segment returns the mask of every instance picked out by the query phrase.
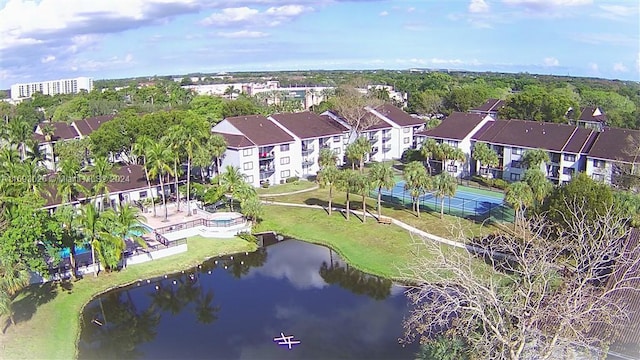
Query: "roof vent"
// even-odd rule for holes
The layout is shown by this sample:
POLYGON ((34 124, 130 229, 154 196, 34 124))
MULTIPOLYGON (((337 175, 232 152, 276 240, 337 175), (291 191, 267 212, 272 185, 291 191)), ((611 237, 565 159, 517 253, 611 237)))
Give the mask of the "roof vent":
POLYGON ((131 173, 131 168, 129 167, 127 167, 127 170, 130 175, 131 173))
POLYGON ((542 131, 543 136, 544 135, 546 134, 546 133, 544 129, 542 131))

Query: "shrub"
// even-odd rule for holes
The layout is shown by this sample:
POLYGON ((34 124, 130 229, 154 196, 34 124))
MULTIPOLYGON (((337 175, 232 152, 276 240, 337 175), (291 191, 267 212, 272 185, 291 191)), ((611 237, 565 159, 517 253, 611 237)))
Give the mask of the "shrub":
POLYGON ((258 244, 258 238, 254 235, 248 232, 241 232, 237 234, 238 237, 248 242, 258 244))
POLYGON ((493 181, 493 186, 496 188, 503 190, 507 188, 509 184, 508 182, 502 179, 492 179, 493 181))
POLYGON ((401 157, 401 162, 405 164, 406 164, 413 161, 420 161, 424 160, 419 150, 412 149, 408 149, 403 152, 403 153, 401 157))
POLYGON ((299 177, 295 176, 294 177, 290 177, 286 179, 286 183, 290 183, 297 182, 299 179, 299 177))
POLYGON ((269 188, 270 185, 268 181, 266 181, 262 183, 261 186, 263 188, 269 188))

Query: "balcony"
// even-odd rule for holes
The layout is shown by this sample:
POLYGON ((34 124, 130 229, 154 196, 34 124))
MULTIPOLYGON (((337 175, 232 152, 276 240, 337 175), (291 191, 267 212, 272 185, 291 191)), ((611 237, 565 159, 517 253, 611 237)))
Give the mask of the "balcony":
POLYGON ((271 165, 261 165, 259 168, 259 172, 262 178, 263 173, 264 174, 271 174, 275 172, 275 166, 271 165))
POLYGON ((320 143, 320 149, 330 149, 331 147, 330 148, 330 144, 328 141, 324 143, 320 143))
POLYGON ((263 152, 259 153, 259 159, 260 161, 267 160, 273 160, 274 158, 274 152, 263 152))
POLYGON ((304 167, 309 167, 313 165, 314 164, 314 160, 312 159, 305 159, 307 160, 303 160, 302 165, 304 167))
POLYGON ((384 142, 386 142, 392 139, 390 138, 392 137, 391 133, 387 133, 382 135, 382 141, 384 142))
POLYGON ((368 139, 372 144, 377 142, 378 140, 378 136, 370 136, 368 139))
POLYGON ((372 147, 372 149, 370 153, 370 155, 374 155, 374 154, 378 153, 379 149, 378 151, 378 147, 372 147))
POLYGON ((387 152, 391 151, 391 145, 383 145, 382 150, 384 151, 382 152, 387 152))
POLYGON ((302 150, 302 154, 303 156, 307 156, 312 153, 314 152, 314 147, 313 145, 309 145, 307 146, 303 146, 302 150))

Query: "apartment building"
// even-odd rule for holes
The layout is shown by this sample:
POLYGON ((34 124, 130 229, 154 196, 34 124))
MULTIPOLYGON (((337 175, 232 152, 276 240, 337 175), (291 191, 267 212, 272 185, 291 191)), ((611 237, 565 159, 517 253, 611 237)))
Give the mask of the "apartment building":
POLYGON ((454 160, 447 160, 447 165, 437 161, 433 162, 438 171, 446 171, 453 176, 460 177, 466 177, 476 172, 476 163, 471 159, 472 149, 472 136, 482 128, 488 124, 494 122, 494 118, 487 114, 454 112, 442 121, 440 125, 434 128, 415 133, 416 143, 416 148, 420 148, 425 140, 430 138, 439 143, 444 143, 456 148, 461 149, 465 156, 465 160, 461 162, 454 160))
POLYGON ((275 124, 288 133, 294 138, 295 142, 300 144, 301 154, 302 158, 300 172, 303 177, 317 174, 319 167, 318 160, 320 149, 327 148, 333 151, 338 156, 338 165, 342 165, 344 154, 348 139, 349 129, 328 116, 323 116, 310 112, 300 112, 296 113, 283 113, 271 115, 269 118, 275 124))
POLYGON ((367 108, 371 113, 385 122, 391 125, 391 129, 384 129, 381 135, 382 144, 382 150, 387 153, 385 158, 399 159, 406 150, 414 147, 414 140, 415 134, 424 129, 425 123, 423 120, 412 116, 393 105, 389 104, 385 104, 374 108, 367 108))
POLYGON ((469 110, 469 113, 472 113, 484 115, 489 115, 493 118, 497 120, 499 117, 499 110, 505 106, 505 101, 498 99, 488 99, 485 103, 478 107, 469 110))
POLYGON ((295 141, 294 137, 270 120, 261 115, 251 115, 227 118, 214 126, 212 131, 223 136, 227 143, 227 150, 222 160, 222 168, 228 165, 239 167, 247 182, 257 187, 264 183, 275 184, 284 183, 288 177, 302 176, 301 170, 302 156, 302 144, 295 141))
POLYGON ((10 88, 11 99, 18 100, 31 97, 38 92, 44 95, 71 94, 75 94, 79 93, 83 90, 89 92, 93 90, 93 79, 88 77, 77 77, 77 78, 46 81, 38 82, 13 84, 10 88))
POLYGON ((585 172, 595 180, 603 181, 610 184, 614 184, 626 174, 632 174, 640 175, 640 131, 636 130, 613 128, 605 128, 598 134, 586 155, 586 163, 585 172))

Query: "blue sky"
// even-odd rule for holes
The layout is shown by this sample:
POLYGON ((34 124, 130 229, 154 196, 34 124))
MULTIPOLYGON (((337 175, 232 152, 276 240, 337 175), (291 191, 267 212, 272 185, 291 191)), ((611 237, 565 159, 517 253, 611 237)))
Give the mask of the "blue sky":
POLYGON ((14 83, 90 75, 95 79, 181 74, 199 72, 329 69, 407 69, 417 67, 585 76, 640 81, 640 8, 637 0, 278 0, 43 0, 39 1, 0 0, 0 88, 7 88, 14 83))

